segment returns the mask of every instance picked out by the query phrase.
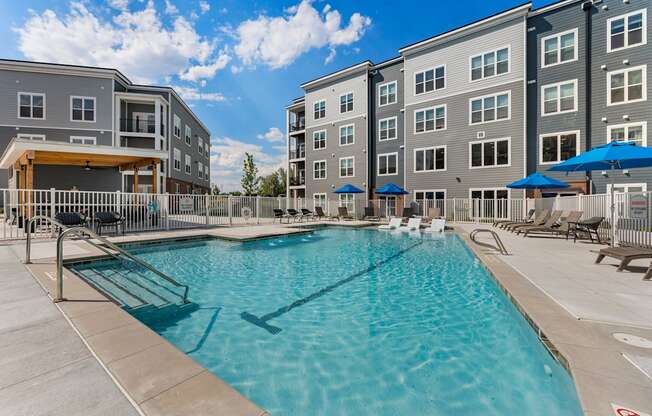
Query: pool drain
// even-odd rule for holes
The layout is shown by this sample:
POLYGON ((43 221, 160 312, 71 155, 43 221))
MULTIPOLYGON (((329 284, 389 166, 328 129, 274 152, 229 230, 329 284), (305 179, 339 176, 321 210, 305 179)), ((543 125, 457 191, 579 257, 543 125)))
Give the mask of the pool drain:
POLYGON ((625 333, 612 333, 613 337, 617 340, 626 344, 637 347, 644 348, 652 349, 652 341, 648 339, 636 335, 625 333))

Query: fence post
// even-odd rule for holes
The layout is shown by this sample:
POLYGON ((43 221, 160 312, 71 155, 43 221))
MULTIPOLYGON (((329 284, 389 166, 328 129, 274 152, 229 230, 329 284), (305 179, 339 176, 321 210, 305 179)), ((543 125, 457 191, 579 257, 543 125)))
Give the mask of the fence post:
POLYGON ((260 224, 260 217, 259 213, 260 203, 260 196, 256 196, 256 203, 255 207, 256 211, 256 223, 259 224, 260 224))
POLYGON ((209 194, 205 192, 204 197, 205 217, 205 222, 207 226, 210 225, 209 212, 209 194))
POLYGON ((230 195, 228 195, 227 201, 228 205, 228 209, 229 225, 232 225, 232 196, 230 195))

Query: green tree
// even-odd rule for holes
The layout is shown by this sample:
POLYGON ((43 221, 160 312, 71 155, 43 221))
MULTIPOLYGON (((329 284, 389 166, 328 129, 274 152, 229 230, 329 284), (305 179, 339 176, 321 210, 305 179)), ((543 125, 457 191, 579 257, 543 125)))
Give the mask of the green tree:
POLYGON ((277 170, 276 174, 278 177, 279 185, 278 192, 275 196, 287 194, 287 171, 283 168, 282 167, 277 170))
POLYGON ((267 197, 274 197, 278 195, 278 191, 280 187, 279 178, 276 172, 269 175, 259 178, 259 195, 267 197))
POLYGON ((258 170, 253 159, 253 155, 249 153, 245 153, 245 156, 243 170, 243 175, 241 181, 241 185, 245 196, 250 196, 256 194, 258 182, 258 178, 257 176, 258 170))
POLYGON ((211 194, 214 195, 219 195, 220 193, 221 192, 219 187, 217 186, 219 185, 213 185, 212 189, 211 190, 211 194))

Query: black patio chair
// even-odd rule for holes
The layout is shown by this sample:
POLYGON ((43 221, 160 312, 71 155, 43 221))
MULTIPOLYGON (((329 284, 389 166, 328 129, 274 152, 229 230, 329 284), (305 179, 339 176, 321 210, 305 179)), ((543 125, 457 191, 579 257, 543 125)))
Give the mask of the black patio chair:
POLYGON ((585 220, 573 223, 569 223, 570 228, 569 230, 569 234, 573 234, 575 243, 580 234, 586 233, 590 239, 592 244, 594 240, 593 236, 595 236, 598 243, 602 244, 600 236, 598 231, 600 226, 605 218, 603 217, 592 217, 585 220))
POLYGON ((278 219, 281 224, 283 219, 284 218, 288 218, 288 223, 289 221, 289 217, 287 214, 286 215, 282 209, 273 209, 274 216, 273 221, 273 223, 278 219))
POLYGON ((122 233, 124 236, 125 228, 125 217, 119 213, 110 211, 103 211, 101 212, 96 212, 93 216, 93 220, 95 224, 97 233, 100 235, 102 234, 102 229, 107 227, 111 228, 115 228, 115 233, 118 234, 121 228, 122 233))
POLYGON ((289 218, 291 218, 295 221, 293 222, 300 221, 302 218, 302 216, 300 212, 294 209, 290 208, 288 209, 286 209, 287 215, 289 216, 288 221, 289 224, 289 218))
POLYGON ((301 216, 302 218, 306 218, 307 221, 311 219, 315 219, 314 213, 310 210, 305 208, 302 208, 301 211, 301 216))
MULTIPOLYGON (((66 227, 78 227, 76 226, 87 227, 89 224, 89 218, 84 214, 80 212, 59 212, 55 214, 54 219, 61 224, 66 227)), ((59 233, 63 231, 57 225, 54 227, 59 233)))

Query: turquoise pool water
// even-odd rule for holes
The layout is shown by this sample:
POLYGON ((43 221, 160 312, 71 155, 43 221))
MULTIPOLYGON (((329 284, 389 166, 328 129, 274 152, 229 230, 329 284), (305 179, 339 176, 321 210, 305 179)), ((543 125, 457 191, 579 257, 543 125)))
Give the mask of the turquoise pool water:
MULTIPOLYGON (((135 315, 183 351, 274 415, 557 415, 581 415, 572 379, 539 342, 531 328, 499 289, 486 270, 459 238, 451 234, 441 238, 374 231, 376 230, 319 229, 314 234, 241 243, 216 240, 193 241, 131 247, 132 252, 190 286, 190 298, 195 306, 173 315, 151 311, 135 315)), ((82 276, 92 268, 119 271, 122 266, 114 260, 74 266, 82 276)))

